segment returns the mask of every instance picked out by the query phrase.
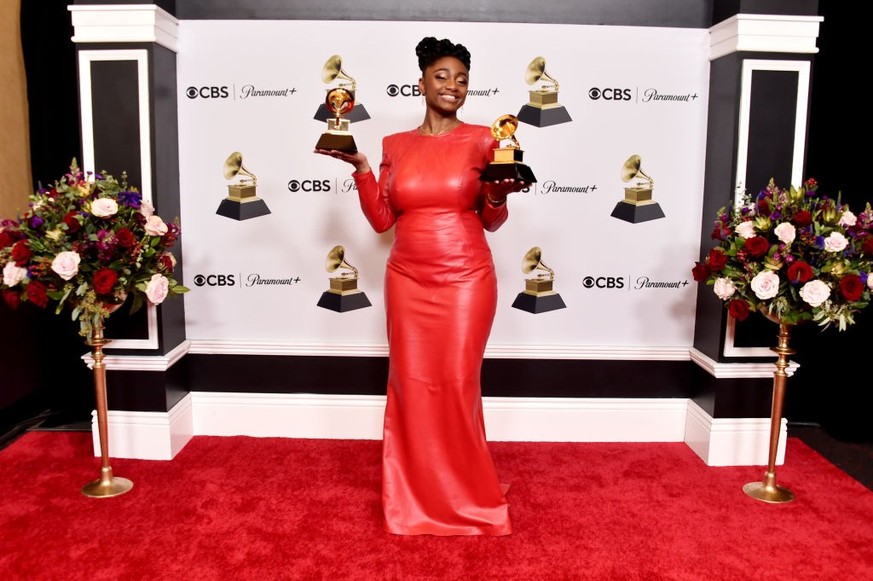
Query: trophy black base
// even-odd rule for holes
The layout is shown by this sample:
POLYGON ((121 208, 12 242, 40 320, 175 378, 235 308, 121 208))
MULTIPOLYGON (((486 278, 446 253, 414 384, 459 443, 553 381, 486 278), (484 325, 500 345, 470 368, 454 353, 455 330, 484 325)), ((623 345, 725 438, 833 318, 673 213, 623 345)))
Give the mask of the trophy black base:
POLYGON ((342 134, 326 132, 322 135, 314 148, 318 149, 342 151, 348 153, 354 153, 358 152, 354 138, 351 134, 342 134))
POLYGON ((636 205, 623 200, 618 203, 610 216, 632 223, 639 223, 666 217, 659 204, 655 203, 636 205))
POLYGON ((271 213, 265 202, 261 199, 255 199, 251 201, 242 202, 225 198, 221 203, 216 214, 239 221, 245 220, 269 214, 271 213))
POLYGON ((540 108, 534 107, 526 103, 520 110, 517 116, 519 121, 538 127, 544 127, 573 121, 565 107, 561 106, 548 108, 540 108))
POLYGON ((343 295, 341 294, 325 291, 319 300, 317 306, 337 312, 345 312, 371 306, 369 299, 362 291, 343 295))
POLYGON ((511 307, 535 314, 566 308, 566 304, 558 293, 538 296, 522 292, 517 295, 517 296, 511 307))
MULTIPOLYGON (((352 123, 363 121, 371 118, 362 104, 355 104, 354 108, 348 113, 343 115, 343 118, 352 123)), ((319 107, 314 117, 317 121, 326 121, 336 116, 327 107, 323 102, 319 107)))
POLYGON ((530 167, 521 163, 492 163, 487 166, 480 176, 480 180, 485 181, 498 181, 506 179, 511 179, 524 181, 530 183, 536 183, 536 179, 530 167))

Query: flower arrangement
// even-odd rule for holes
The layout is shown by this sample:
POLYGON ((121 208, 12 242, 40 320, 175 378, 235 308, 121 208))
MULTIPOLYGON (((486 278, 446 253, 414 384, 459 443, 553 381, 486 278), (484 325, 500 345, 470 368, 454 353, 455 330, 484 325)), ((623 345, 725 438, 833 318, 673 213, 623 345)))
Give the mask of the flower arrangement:
POLYGON ((89 337, 96 319, 107 317, 112 310, 130 296, 132 300, 130 312, 135 312, 147 302, 158 305, 169 296, 189 291, 171 277, 177 262, 170 251, 180 234, 178 222, 166 224, 136 189, 128 186, 124 173, 121 182, 108 173, 83 173, 74 159, 68 172, 50 188, 40 188, 30 199, 28 210, 16 220, 0 220, 0 265, 4 265, 0 292, 7 305, 16 309, 23 301, 44 309, 52 305, 57 315, 66 307, 71 308, 73 321, 80 321, 80 334, 89 337))
POLYGON ((756 197, 747 196, 733 210, 719 209, 711 237, 719 241, 702 262, 697 262, 692 270, 693 280, 712 286, 715 293, 725 304, 733 317, 742 321, 754 310, 780 322, 791 325, 812 319, 824 328, 835 324, 841 331, 855 322, 854 316, 869 303, 873 292, 873 213, 869 204, 856 216, 841 200, 818 194, 818 185, 814 179, 806 180, 800 188, 779 189, 772 180, 756 197))

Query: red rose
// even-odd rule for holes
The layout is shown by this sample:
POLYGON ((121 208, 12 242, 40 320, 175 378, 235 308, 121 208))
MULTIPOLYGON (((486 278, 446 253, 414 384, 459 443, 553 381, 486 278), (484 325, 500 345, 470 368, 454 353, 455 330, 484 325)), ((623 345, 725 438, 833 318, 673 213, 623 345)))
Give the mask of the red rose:
POLYGON ((66 214, 63 219, 64 223, 68 226, 68 232, 73 233, 77 232, 81 227, 80 222, 76 219, 77 213, 75 210, 72 210, 66 214))
POLYGON ((841 293, 846 300, 851 301, 856 301, 860 299, 864 289, 864 285, 858 275, 851 274, 842 278, 839 283, 841 293))
POLYGON ((110 294, 116 281, 118 280, 118 274, 113 270, 109 268, 101 268, 95 272, 93 283, 95 292, 100 295, 110 294))
POLYGON ((129 248, 136 244, 136 240, 132 232, 127 228, 120 228, 115 234, 117 240, 119 245, 125 248, 129 248))
POLYGON ((745 320, 749 314, 749 309, 748 305, 744 300, 734 299, 729 302, 728 307, 728 311, 731 316, 740 321, 745 320))
POLYGON ((701 262, 697 262, 695 266, 693 267, 692 272, 693 279, 697 282, 701 282, 706 281, 709 277, 711 273, 710 267, 705 264, 701 262))
POLYGON ((31 257, 32 253, 25 240, 20 240, 12 246, 11 257, 17 266, 21 267, 25 265, 31 257))
POLYGON ((13 309, 17 309, 20 303, 20 298, 19 293, 11 289, 3 289, 2 293, 4 301, 9 307, 13 309))
POLYGON ((14 243, 16 239, 10 234, 4 231, 0 231, 0 249, 10 246, 14 243))
POLYGON ((812 220, 812 217, 810 212, 806 210, 801 210, 795 214, 791 221, 795 226, 803 228, 811 224, 812 220))
POLYGON ((758 210, 759 214, 765 216, 769 216, 771 213, 771 208, 769 202, 766 198, 761 198, 757 203, 758 210))
POLYGON ((45 308, 48 303, 48 297, 46 293, 46 287, 41 283, 37 281, 31 281, 26 287, 27 300, 39 307, 45 308))
POLYGON ((790 265, 787 270, 787 277, 790 282, 799 283, 805 283, 812 279, 814 275, 813 271, 810 265, 804 261, 798 260, 790 265))
POLYGON ((745 240, 744 247, 752 256, 759 257, 767 253, 770 247, 769 243, 766 238, 760 236, 756 236, 745 240))
POLYGON ((865 237, 861 249, 863 253, 869 255, 873 256, 873 235, 865 237))
POLYGON ((712 248, 709 253, 707 262, 710 268, 714 272, 719 272, 724 268, 727 262, 727 257, 721 248, 712 248))

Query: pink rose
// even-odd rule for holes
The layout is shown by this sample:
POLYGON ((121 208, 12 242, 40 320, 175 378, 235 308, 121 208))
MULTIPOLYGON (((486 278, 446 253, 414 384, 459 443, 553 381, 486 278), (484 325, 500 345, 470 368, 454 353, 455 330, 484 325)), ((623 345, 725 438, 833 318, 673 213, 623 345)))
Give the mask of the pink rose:
POLYGON ((824 247, 827 252, 839 252, 845 249, 848 245, 848 241, 840 232, 832 232, 824 241, 824 247))
POLYGON ((168 227, 158 215, 152 215, 147 218, 144 228, 147 234, 154 236, 162 236, 167 233, 168 227))
POLYGON ((16 266, 15 263, 10 261, 6 265, 3 270, 3 284, 9 287, 13 287, 24 279, 27 273, 27 269, 16 266))
POLYGON ((857 222, 857 218, 851 211, 847 210, 842 214, 838 223, 843 226, 855 226, 857 222))
POLYGON ((169 282, 167 278, 160 274, 154 274, 147 284, 145 292, 148 299, 151 303, 156 305, 162 303, 168 295, 169 289, 169 282))
POLYGON ((714 293, 722 300, 726 300, 733 296, 736 290, 733 284, 729 279, 723 277, 717 279, 714 284, 714 293))
POLYGON ((751 221, 744 221, 737 226, 735 230, 738 235, 744 239, 748 239, 756 236, 754 227, 754 223, 751 221))
POLYGON ((759 273, 751 280, 750 285, 758 298, 762 300, 766 300, 772 298, 778 294, 780 281, 778 275, 771 271, 766 270, 759 273))
POLYGON ((831 290, 827 284, 820 280, 813 280, 803 285, 800 291, 801 298, 808 304, 813 307, 818 307, 829 298, 831 290))
POLYGON ((774 233, 781 242, 788 244, 794 240, 796 235, 796 230, 794 226, 787 222, 782 222, 774 229, 774 233))
POLYGON ((152 204, 144 200, 141 203, 140 213, 145 217, 148 218, 154 215, 155 208, 152 204))
POLYGON ((78 273, 78 268, 80 261, 80 257, 78 253, 71 251, 64 251, 57 255, 52 262, 51 269, 63 279, 68 281, 78 273))
POLYGON ((108 198, 100 198, 91 202, 91 212, 94 216, 101 217, 109 217, 115 215, 118 210, 118 206, 115 200, 108 198))

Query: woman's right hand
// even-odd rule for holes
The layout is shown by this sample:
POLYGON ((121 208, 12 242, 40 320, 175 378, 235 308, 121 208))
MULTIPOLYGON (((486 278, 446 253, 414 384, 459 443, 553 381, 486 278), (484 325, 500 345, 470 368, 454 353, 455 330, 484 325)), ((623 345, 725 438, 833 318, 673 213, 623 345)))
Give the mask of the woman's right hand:
POLYGON ((350 153, 337 150, 318 149, 318 148, 313 151, 318 154, 324 155, 338 159, 354 166, 356 173, 366 173, 372 170, 371 169, 367 157, 361 152, 350 153))

